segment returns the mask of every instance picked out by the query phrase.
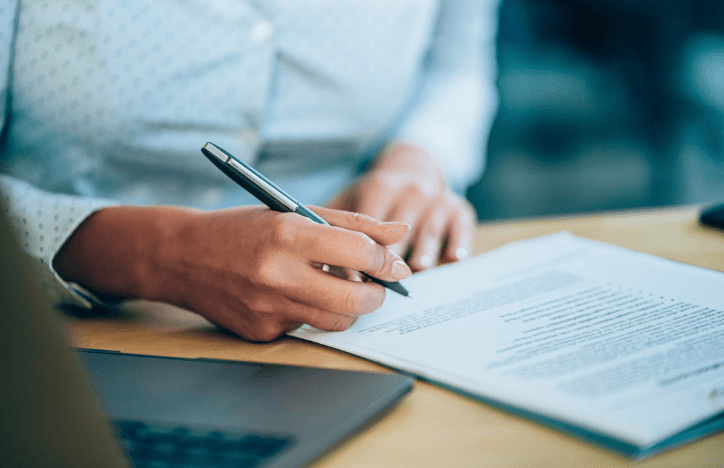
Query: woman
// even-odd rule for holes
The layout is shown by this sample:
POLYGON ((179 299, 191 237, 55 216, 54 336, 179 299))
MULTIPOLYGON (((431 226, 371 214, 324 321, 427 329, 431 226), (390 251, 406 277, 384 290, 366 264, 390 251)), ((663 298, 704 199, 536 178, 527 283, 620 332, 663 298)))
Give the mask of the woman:
POLYGON ((2 187, 7 207, 54 300, 88 306, 107 297, 160 300, 188 308, 250 340, 270 340, 302 322, 329 330, 345 329, 360 315, 381 306, 385 292, 379 285, 336 276, 319 269, 324 263, 361 271, 395 282, 411 272, 399 256, 406 256, 413 271, 464 258, 470 250, 474 213, 458 193, 480 174, 481 129, 489 127, 495 109, 493 37, 497 4, 469 1, 263 2, 71 1, 21 0, 1 9, 0 68, 5 98, 2 187), (208 140, 252 164, 304 203, 329 205, 315 210, 336 227, 314 225, 299 216, 275 213, 249 204, 257 202, 207 162, 198 150, 208 140))

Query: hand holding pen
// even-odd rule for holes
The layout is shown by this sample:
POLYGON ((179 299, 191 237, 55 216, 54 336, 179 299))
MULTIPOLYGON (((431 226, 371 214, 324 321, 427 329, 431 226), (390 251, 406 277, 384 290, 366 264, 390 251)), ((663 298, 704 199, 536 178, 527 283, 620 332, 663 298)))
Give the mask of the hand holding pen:
MULTIPOLYGON (((294 212, 319 224, 330 225, 327 221, 301 204, 253 168, 239 160, 221 148, 209 142, 202 149, 202 153, 216 166, 230 178, 271 209, 280 212, 294 212)), ((379 279, 361 270, 361 272, 366 278, 404 296, 408 296, 408 291, 397 282, 390 282, 379 279)), ((399 271, 407 268, 401 258, 393 262, 393 268, 399 271)), ((361 216, 351 213, 352 218, 361 216)))
MULTIPOLYGON (((160 252, 160 264, 150 275, 163 292, 143 296, 149 299, 172 303, 193 311, 249 340, 269 341, 302 324, 307 324, 324 330, 345 330, 361 315, 372 312, 381 306, 385 296, 385 288, 373 281, 351 281, 322 270, 321 265, 334 265, 374 277, 377 281, 392 285, 410 276, 411 271, 399 256, 386 247, 400 241, 407 234, 408 226, 403 223, 378 221, 366 215, 313 206, 306 216, 291 212, 277 212, 256 205, 207 212, 167 207, 153 209, 139 207, 129 214, 135 225, 142 217, 164 226, 166 240, 153 252, 160 252), (310 220, 312 214, 332 225, 310 220)), ((98 215, 113 214, 117 209, 109 208, 98 215)))
POLYGON ((357 271, 362 271, 387 281, 397 281, 410 276, 410 270, 397 256, 384 246, 397 242, 407 233, 407 225, 399 223, 382 223, 366 216, 331 209, 313 208, 336 226, 320 225, 294 213, 278 213, 261 206, 245 206, 221 210, 196 213, 188 230, 189 247, 184 257, 194 265, 202 282, 189 284, 186 297, 193 302, 183 307, 202 313, 210 320, 252 341, 269 341, 302 324, 307 324, 321 329, 335 331, 347 329, 361 315, 373 312, 381 306, 385 298, 385 288, 373 282, 350 281, 321 270, 321 264, 335 265, 357 271))
POLYGON ((281 213, 258 206, 244 206, 212 211, 207 211, 171 206, 135 206, 121 205, 104 208, 87 217, 67 241, 52 263, 60 276, 104 297, 143 299, 172 304, 194 312, 244 338, 253 341, 269 341, 302 324, 328 330, 345 330, 360 316, 377 310, 385 299, 385 288, 375 282, 351 281, 321 270, 323 264, 342 266, 349 271, 360 271, 391 284, 412 274, 406 264, 386 246, 399 242, 409 229, 405 223, 383 223, 367 216, 327 208, 312 208, 316 214, 334 226, 320 224, 294 213, 281 213))

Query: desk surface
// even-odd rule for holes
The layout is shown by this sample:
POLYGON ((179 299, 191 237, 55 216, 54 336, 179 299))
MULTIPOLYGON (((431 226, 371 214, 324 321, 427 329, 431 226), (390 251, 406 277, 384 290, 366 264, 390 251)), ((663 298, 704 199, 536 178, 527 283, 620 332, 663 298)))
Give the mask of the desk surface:
MULTIPOLYGON (((724 434, 719 434, 642 462, 636 463, 553 430, 495 409, 475 400, 424 382, 417 382, 414 391, 385 417, 318 460, 314 467, 368 467, 401 466, 429 467, 506 466, 570 467, 579 466, 615 467, 634 465, 638 467, 662 466, 724 466, 724 434)), ((66 332, 76 346, 164 356, 216 358, 358 370, 388 372, 385 368, 368 361, 318 345, 287 337, 268 344, 247 343, 220 331, 198 316, 185 311, 158 304, 136 303, 110 316, 66 320, 66 332)), ((647 210, 579 216, 522 220, 481 224, 476 233, 474 253, 483 253, 513 241, 565 230, 577 235, 611 243, 678 261, 724 271, 724 232, 700 226, 696 221, 697 209, 689 207, 663 210, 647 210)))

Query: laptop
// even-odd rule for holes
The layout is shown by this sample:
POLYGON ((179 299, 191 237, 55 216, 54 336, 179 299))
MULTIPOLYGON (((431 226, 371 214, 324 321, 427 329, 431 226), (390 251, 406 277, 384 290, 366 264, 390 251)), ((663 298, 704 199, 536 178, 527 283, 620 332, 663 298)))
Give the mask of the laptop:
POLYGON ((0 431, 0 459, 4 467, 224 467, 263 467, 273 468, 303 466, 384 413, 412 389, 413 378, 405 376, 220 360, 168 358, 128 354, 102 350, 69 349, 55 318, 30 273, 7 219, 0 215, 0 431))

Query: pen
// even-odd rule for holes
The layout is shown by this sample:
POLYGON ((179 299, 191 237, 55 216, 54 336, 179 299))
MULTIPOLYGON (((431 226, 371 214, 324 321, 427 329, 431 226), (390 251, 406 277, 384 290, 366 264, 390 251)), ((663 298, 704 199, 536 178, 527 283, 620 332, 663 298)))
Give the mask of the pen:
MULTIPOLYGON (((280 212, 294 212, 320 224, 329 225, 326 221, 305 207, 270 181, 256 170, 233 156, 213 143, 207 142, 201 150, 204 155, 218 168, 252 195, 271 209, 280 212)), ((408 291, 398 282, 389 282, 375 278, 366 273, 360 272, 368 279, 404 296, 409 296, 408 291)))

